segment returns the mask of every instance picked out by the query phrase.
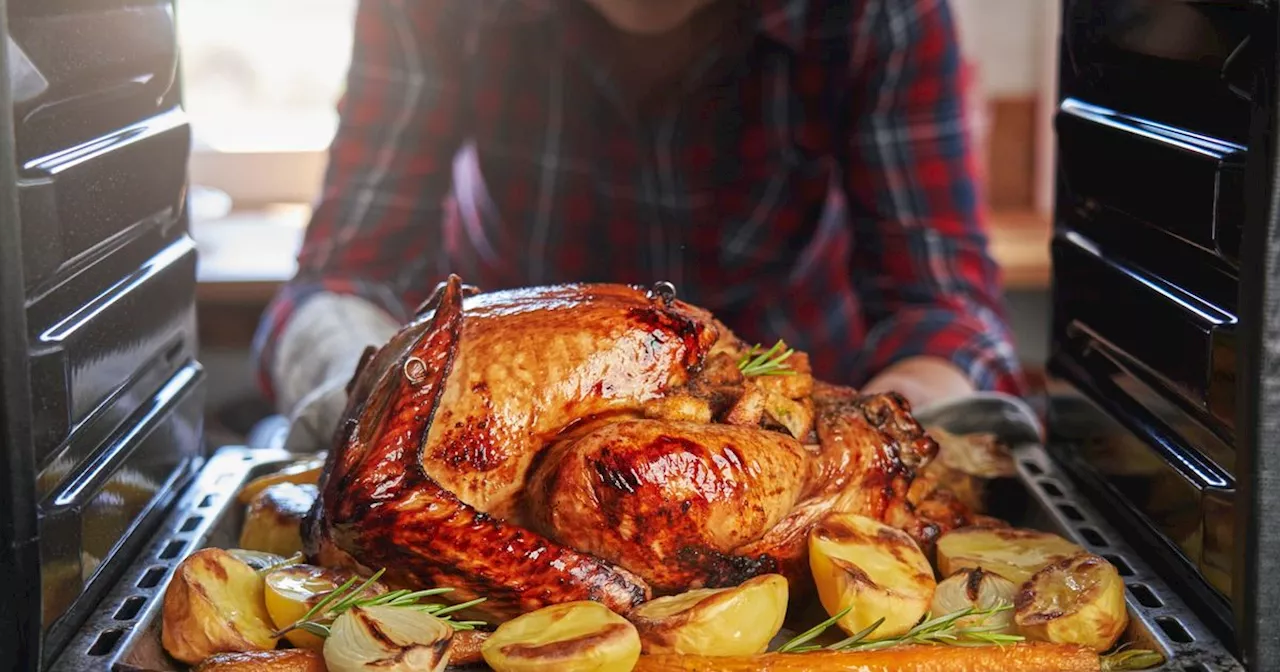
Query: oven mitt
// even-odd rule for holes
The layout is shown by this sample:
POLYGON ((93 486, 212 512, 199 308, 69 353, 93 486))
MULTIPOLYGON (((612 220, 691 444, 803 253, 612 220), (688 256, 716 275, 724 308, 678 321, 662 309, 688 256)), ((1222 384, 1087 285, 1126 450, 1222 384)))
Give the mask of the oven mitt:
POLYGON ((309 453, 329 449, 347 401, 346 388, 366 347, 371 345, 381 347, 399 331, 401 325, 381 308, 359 297, 326 293, 314 296, 296 311, 281 335, 272 372, 280 412, 291 420, 283 448, 294 452, 309 453))

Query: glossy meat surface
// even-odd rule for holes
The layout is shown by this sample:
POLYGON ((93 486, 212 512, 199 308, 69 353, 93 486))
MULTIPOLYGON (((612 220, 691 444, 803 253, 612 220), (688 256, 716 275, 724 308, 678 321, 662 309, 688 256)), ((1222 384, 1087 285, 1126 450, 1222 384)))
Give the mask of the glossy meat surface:
POLYGON ((746 347, 708 313, 662 294, 621 285, 581 285, 469 294, 455 277, 439 289, 420 317, 368 358, 350 385, 351 400, 304 532, 306 550, 317 563, 385 571, 387 583, 399 587, 451 586, 453 601, 486 597, 476 615, 499 620, 554 603, 590 598, 622 613, 651 597, 703 586, 733 585, 761 573, 782 572, 801 590, 808 580, 806 534, 823 515, 834 510, 861 512, 903 527, 926 546, 940 531, 966 523, 968 512, 915 473, 937 450, 896 395, 866 395, 813 380, 801 353, 790 377, 752 380, 737 369, 746 347))
POLYGON ((769 557, 733 555, 735 548, 757 540, 790 513, 802 494, 806 452, 791 436, 756 428, 662 420, 634 420, 609 423, 552 447, 530 482, 529 503, 537 528, 565 544, 631 569, 662 594, 691 587, 733 585, 773 564, 769 557))
POLYGON ((562 430, 588 417, 639 411, 644 404, 687 382, 690 370, 697 366, 718 337, 707 313, 678 304, 669 307, 649 299, 643 290, 609 285, 596 287, 557 287, 480 295, 466 300, 457 355, 422 454, 426 472, 467 504, 501 518, 517 517, 521 507, 518 499, 534 456, 562 430))

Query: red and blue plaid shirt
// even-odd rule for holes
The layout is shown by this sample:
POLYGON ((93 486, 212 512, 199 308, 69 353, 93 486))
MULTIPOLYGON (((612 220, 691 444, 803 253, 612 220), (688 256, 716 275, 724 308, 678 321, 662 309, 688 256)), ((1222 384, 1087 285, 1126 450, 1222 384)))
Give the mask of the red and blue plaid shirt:
POLYGON ((856 385, 893 362, 916 355, 940 356, 957 364, 979 388, 1021 392, 1019 366, 1003 311, 999 271, 989 254, 965 112, 957 37, 946 0, 756 0, 740 47, 712 49, 690 70, 677 104, 640 118, 596 53, 591 24, 562 0, 362 0, 355 20, 355 48, 324 189, 300 251, 298 273, 269 307, 256 341, 261 372, 269 371, 273 345, 294 309, 318 291, 362 295, 402 320, 448 272, 484 289, 574 281, 673 282, 682 298, 710 309, 745 339, 768 344, 779 338, 811 354, 813 368, 829 379, 856 385))

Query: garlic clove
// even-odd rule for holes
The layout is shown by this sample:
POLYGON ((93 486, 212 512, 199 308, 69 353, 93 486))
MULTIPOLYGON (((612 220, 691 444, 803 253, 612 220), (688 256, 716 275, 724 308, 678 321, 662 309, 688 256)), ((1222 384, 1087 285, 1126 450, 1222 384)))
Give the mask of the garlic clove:
MULTIPOLYGON (((936 585, 929 613, 935 617, 951 614, 968 609, 989 610, 1002 605, 1013 606, 1018 590, 1016 585, 1000 575, 977 568, 963 569, 936 585)), ((1010 608, 993 614, 968 616, 956 622, 963 627, 991 627, 995 633, 1015 634, 1017 630, 1014 621, 1014 611, 1010 608)))
POLYGON ((330 672, 441 672, 449 664, 449 649, 454 630, 446 622, 427 613, 408 607, 386 606, 352 607, 338 616, 331 627, 323 648, 325 663, 330 672))

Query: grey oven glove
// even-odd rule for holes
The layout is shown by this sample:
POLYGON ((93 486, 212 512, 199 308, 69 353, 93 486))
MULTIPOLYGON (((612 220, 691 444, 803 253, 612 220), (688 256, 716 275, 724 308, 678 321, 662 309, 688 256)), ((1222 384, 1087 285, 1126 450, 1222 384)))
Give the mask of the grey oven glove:
POLYGON ((304 453, 330 449, 334 435, 347 401, 346 388, 366 347, 371 345, 380 347, 390 340, 402 326, 385 311, 360 297, 327 293, 314 296, 298 309, 282 331, 271 373, 277 394, 277 405, 280 412, 289 418, 290 425, 284 444, 287 450, 304 453))

